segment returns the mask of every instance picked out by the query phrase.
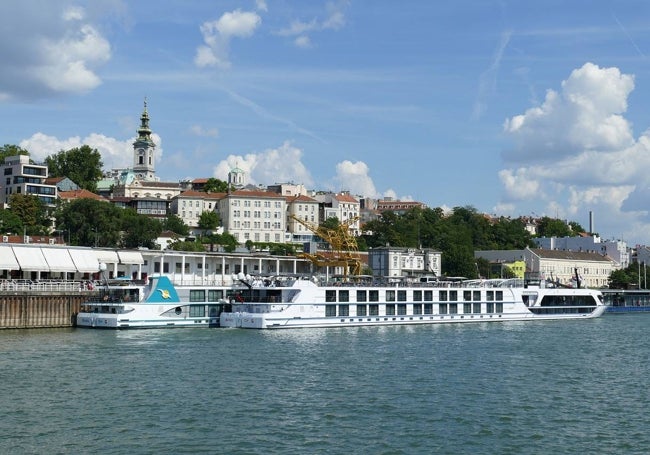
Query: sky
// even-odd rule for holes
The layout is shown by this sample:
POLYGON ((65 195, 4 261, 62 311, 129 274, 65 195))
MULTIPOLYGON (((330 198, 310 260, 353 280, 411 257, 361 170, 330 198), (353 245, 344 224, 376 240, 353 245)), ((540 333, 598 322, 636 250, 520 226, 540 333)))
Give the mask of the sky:
POLYGON ((39 162, 54 153, 87 144, 101 152, 105 169, 129 167, 133 161, 133 142, 146 99, 156 146, 156 174, 163 181, 215 177, 226 181, 228 170, 237 166, 247 173, 249 183, 260 185, 294 182, 315 190, 348 191, 357 196, 421 201, 431 207, 469 206, 493 216, 546 216, 579 222, 588 231, 592 212, 593 230, 604 240, 624 240, 631 246, 650 242, 650 2, 639 0, 508 1, 472 0, 408 1, 376 0, 212 0, 106 0, 70 1, 2 0, 0 12, 0 143, 21 145, 39 162))

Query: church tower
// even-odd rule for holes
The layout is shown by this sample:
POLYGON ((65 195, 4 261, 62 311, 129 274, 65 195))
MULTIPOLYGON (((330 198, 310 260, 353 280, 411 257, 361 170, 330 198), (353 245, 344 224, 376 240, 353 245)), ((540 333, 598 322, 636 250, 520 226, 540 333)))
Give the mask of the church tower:
POLYGON ((141 116, 141 124, 139 129, 137 130, 138 136, 133 144, 134 150, 134 158, 133 171, 137 178, 144 181, 156 181, 155 172, 154 156, 155 144, 150 136, 152 132, 149 126, 149 117, 147 109, 147 102, 145 97, 143 114, 141 116))

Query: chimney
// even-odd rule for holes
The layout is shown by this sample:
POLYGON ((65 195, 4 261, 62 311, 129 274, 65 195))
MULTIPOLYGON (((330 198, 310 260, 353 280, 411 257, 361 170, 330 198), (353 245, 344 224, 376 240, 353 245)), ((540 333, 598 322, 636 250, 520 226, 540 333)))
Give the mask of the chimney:
POLYGON ((592 234, 594 233, 594 226, 593 211, 589 211, 589 233, 592 234))

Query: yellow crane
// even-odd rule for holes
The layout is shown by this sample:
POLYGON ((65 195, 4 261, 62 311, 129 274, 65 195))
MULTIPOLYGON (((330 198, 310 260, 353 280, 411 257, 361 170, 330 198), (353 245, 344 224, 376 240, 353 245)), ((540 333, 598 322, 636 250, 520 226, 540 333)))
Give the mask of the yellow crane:
POLYGON ((300 253, 299 256, 310 259, 312 263, 319 267, 342 267, 344 276, 353 275, 360 275, 361 271, 361 261, 358 254, 358 249, 356 239, 350 232, 350 226, 360 219, 360 217, 353 217, 340 223, 336 228, 327 228, 300 218, 294 215, 290 215, 291 218, 304 226, 319 237, 330 244, 331 250, 329 254, 313 253, 300 253))

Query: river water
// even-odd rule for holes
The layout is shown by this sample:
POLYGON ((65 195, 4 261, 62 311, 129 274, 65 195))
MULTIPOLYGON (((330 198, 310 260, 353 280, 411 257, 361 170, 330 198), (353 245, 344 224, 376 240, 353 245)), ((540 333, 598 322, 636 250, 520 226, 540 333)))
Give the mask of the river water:
POLYGON ((129 331, 99 331, 79 329, 0 331, 0 453, 5 454, 439 454, 636 454, 650 454, 650 337, 650 314, 608 315, 596 320, 462 324, 438 326, 248 331, 233 329, 185 329, 129 331))

